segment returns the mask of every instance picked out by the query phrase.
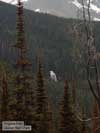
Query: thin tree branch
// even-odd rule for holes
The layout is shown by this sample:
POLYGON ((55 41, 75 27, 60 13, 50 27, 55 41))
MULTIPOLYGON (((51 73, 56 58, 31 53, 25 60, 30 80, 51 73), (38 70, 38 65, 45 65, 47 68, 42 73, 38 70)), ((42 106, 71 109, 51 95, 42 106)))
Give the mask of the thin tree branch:
POLYGON ((90 118, 82 119, 80 116, 76 115, 77 119, 82 122, 90 122, 88 121, 96 120, 100 119, 100 117, 94 117, 90 118))

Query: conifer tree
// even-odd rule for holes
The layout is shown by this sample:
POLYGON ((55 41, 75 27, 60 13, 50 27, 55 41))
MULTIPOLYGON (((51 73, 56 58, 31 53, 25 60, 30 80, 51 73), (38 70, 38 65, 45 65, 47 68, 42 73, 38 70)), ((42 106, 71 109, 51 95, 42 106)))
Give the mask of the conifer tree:
POLYGON ((2 121, 6 121, 7 120, 8 112, 8 84, 6 76, 6 75, 7 74, 3 75, 2 80, 2 100, 1 98, 2 102, 1 109, 1 113, 2 121))
MULTIPOLYGON (((8 119, 8 83, 7 79, 6 74, 3 74, 1 82, 2 91, 1 98, 1 117, 0 128, 0 132, 3 132, 1 131, 2 129, 2 123, 3 121, 7 121, 8 119)), ((2 131, 5 133, 6 133, 6 131, 2 131)))
POLYGON ((17 104, 16 102, 16 120, 20 120, 25 121, 26 124, 30 124, 30 126, 33 119, 34 105, 34 89, 32 85, 31 86, 32 81, 31 68, 32 65, 28 57, 27 56, 27 46, 25 41, 24 24, 24 19, 23 6, 23 2, 22 4, 21 0, 18 0, 17 9, 17 40, 15 45, 14 46, 18 52, 18 56, 16 60, 16 66, 17 70, 16 77, 16 88, 15 92, 17 104))
POLYGON ((44 79, 43 74, 41 61, 39 59, 38 66, 37 81, 36 97, 36 106, 37 122, 37 133, 49 133, 50 131, 50 122, 52 121, 52 117, 51 112, 48 105, 48 97, 47 97, 44 83, 44 79))
POLYGON ((46 106, 47 102, 47 99, 45 90, 44 85, 44 80, 42 70, 42 66, 40 60, 38 66, 37 80, 37 98, 36 96, 37 100, 36 98, 37 102, 37 105, 36 112, 39 114, 43 113, 46 109, 47 105, 46 106))
POLYGON ((50 101, 48 104, 48 113, 47 111, 48 115, 48 133, 54 133, 54 128, 53 125, 54 127, 53 123, 54 125, 53 120, 53 113, 52 108, 50 104, 50 101))
POLYGON ((72 99, 73 105, 76 105, 76 99, 77 101, 76 92, 76 81, 74 80, 72 80, 72 99))
MULTIPOLYGON (((93 119, 92 122, 93 128, 92 129, 92 133, 100 133, 100 119, 93 119)), ((93 107, 93 114, 92 112, 93 116, 91 117, 95 118, 100 116, 99 109, 97 102, 95 100, 93 107)))
POLYGON ((64 90, 63 100, 61 105, 60 118, 60 125, 59 132, 62 133, 79 133, 80 132, 79 129, 79 125, 76 123, 78 123, 74 114, 72 110, 70 99, 70 97, 68 85, 67 81, 65 81, 65 85, 64 90))
POLYGON ((24 87, 26 83, 25 82, 26 78, 25 71, 26 67, 30 65, 30 64, 27 58, 26 57, 26 51, 27 49, 25 43, 24 28, 23 13, 23 5, 21 1, 19 0, 18 0, 17 11, 17 40, 16 45, 13 46, 17 48, 18 48, 18 54, 19 52, 18 58, 16 62, 16 65, 19 71, 20 71, 18 75, 17 73, 16 80, 17 96, 16 95, 17 99, 17 118, 18 120, 22 120, 26 119, 23 117, 27 116, 25 114, 25 105, 24 101, 25 91, 26 91, 24 87))

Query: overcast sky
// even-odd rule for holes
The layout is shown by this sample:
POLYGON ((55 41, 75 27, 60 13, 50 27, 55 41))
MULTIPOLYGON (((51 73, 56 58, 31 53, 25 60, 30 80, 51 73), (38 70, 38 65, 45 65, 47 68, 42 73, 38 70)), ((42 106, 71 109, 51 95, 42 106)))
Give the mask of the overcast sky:
MULTIPOLYGON (((41 12, 53 14, 59 16, 70 18, 77 18, 78 11, 81 11, 82 7, 81 0, 22 0, 20 1, 24 1, 25 8, 36 11, 37 12, 41 12)), ((98 19, 100 22, 100 0, 91 0, 91 4, 90 9, 92 16, 94 19, 95 20, 97 21, 98 19)), ((17 0, 0 0, 1 1, 14 4, 17 4, 17 0)), ((85 6, 86 8, 85 8, 87 11, 87 6, 86 3, 88 3, 88 0, 85 0, 85 6)))
MULTIPOLYGON (((24 2, 25 8, 33 10, 40 9, 41 12, 45 12, 60 16, 65 16, 69 17, 71 16, 75 16, 75 8, 76 10, 75 6, 70 4, 69 2, 73 1, 71 0, 21 0, 25 2, 25 4, 24 2)), ((16 4, 17 0, 0 0, 8 3, 13 2, 11 3, 16 4)))

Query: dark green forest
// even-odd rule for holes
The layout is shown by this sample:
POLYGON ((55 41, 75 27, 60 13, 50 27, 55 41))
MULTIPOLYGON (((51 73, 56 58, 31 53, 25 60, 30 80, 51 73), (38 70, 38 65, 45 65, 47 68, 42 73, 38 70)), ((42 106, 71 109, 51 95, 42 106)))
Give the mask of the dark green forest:
MULTIPOLYGON (((0 122, 8 120, 20 120, 24 120, 26 125, 32 125, 32 133, 93 133, 99 133, 100 129, 96 132, 95 129, 100 127, 100 121, 95 119, 88 121, 84 119, 94 117, 98 117, 98 108, 97 103, 91 92, 86 76, 86 65, 83 57, 84 55, 84 48, 77 41, 74 37, 73 29, 73 25, 78 24, 82 21, 81 20, 69 19, 62 18, 55 16, 47 14, 39 13, 25 9, 23 14, 23 7, 19 1, 19 9, 15 6, 14 6, 0 2, 0 76, 0 111, 1 109, 0 118, 0 122), (50 71, 52 70, 56 73, 58 81, 57 82, 53 81, 50 77, 50 71)), ((100 22, 94 22, 95 26, 95 36, 97 51, 98 53, 100 50, 100 45, 99 47, 100 37, 100 22)), ((92 73, 92 80, 93 86, 96 90, 95 84, 92 73)), ((84 29, 84 27, 81 28, 84 29)))
MULTIPOLYGON (((24 16, 25 22, 25 28, 26 42, 29 49, 29 55, 32 61, 33 65, 33 71, 35 71, 36 65, 35 65, 36 60, 37 50, 40 46, 41 47, 43 48, 44 60, 45 71, 47 72, 51 70, 54 70, 57 74, 57 75, 61 77, 61 78, 70 75, 69 71, 70 72, 74 71, 75 67, 74 69, 73 53, 73 49, 75 49, 74 44, 74 40, 73 42, 71 35, 70 30, 72 27, 74 25, 72 24, 77 22, 77 20, 67 19, 57 17, 46 14, 42 14, 33 12, 28 10, 25 10, 24 14, 26 15, 24 16)), ((12 64, 13 62, 13 61, 16 57, 16 52, 11 46, 15 44, 16 40, 16 7, 12 6, 8 4, 5 4, 1 2, 0 11, 0 23, 1 21, 0 28, 0 33, 1 49, 0 54, 1 59, 6 59, 9 63, 9 61, 12 57, 12 64)), ((97 34, 96 39, 98 47, 99 47, 100 30, 98 28, 100 24, 98 23, 96 23, 96 32, 97 34)), ((78 51, 78 47, 76 46, 77 47, 76 51, 78 51)))

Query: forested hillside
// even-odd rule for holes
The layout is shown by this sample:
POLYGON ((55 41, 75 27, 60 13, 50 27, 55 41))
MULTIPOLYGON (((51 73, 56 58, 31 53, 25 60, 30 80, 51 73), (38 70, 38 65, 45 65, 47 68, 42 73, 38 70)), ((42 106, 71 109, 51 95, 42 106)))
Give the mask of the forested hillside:
MULTIPOLYGON (((95 43, 97 47, 97 52, 93 44, 93 46, 92 45, 91 40, 92 36, 89 31, 89 39, 84 46, 82 44, 84 44, 86 40, 86 37, 80 44, 77 39, 81 40, 80 37, 84 37, 85 30, 84 27, 84 23, 78 30, 76 25, 80 24, 81 20, 65 19, 46 14, 42 14, 26 10, 23 11, 23 3, 19 0, 18 3, 17 8, 14 6, 0 2, 0 76, 0 122, 7 120, 16 121, 20 120, 25 122, 25 124, 29 124, 33 127, 31 132, 38 133, 79 133, 90 133, 95 130, 92 126, 92 124, 98 128, 100 124, 97 118, 99 116, 97 103, 99 103, 99 75, 94 75, 98 73, 99 69, 94 71, 94 65, 99 65, 99 61, 97 61, 97 53, 99 53, 100 49, 99 43, 100 39, 100 23, 95 21, 95 38, 95 43), (86 77, 86 63, 89 58, 90 67, 93 71, 89 71, 90 77, 86 77), (92 56, 84 60, 85 56, 89 52, 83 47, 87 44, 93 47, 88 51, 90 52, 92 56), (54 75, 50 75, 50 71, 55 72, 54 75), (82 34, 76 38, 76 33, 82 34), (88 118, 92 118, 96 117, 96 119, 89 119, 90 122, 88 122, 88 118), (74 30, 79 31, 74 34, 74 30), (94 57, 94 52, 96 54, 94 57), (93 60, 90 58, 93 57, 93 60)), ((94 40, 92 39, 92 43, 94 40)))
MULTIPOLYGON (((68 66, 66 65, 71 63, 69 52, 72 45, 72 43, 69 37, 70 37, 66 31, 68 31, 68 24, 70 24, 71 20, 66 20, 62 18, 58 18, 53 16, 51 16, 44 14, 35 13, 31 11, 25 10, 25 22, 26 26, 25 27, 27 43, 28 46, 31 51, 30 54, 30 56, 33 61, 36 60, 36 52, 38 47, 42 47, 44 49, 45 61, 46 65, 45 66, 47 67, 46 70, 56 70, 57 72, 61 72, 67 70, 68 66), (63 64, 63 62, 66 58, 67 62, 63 64)), ((1 23, 0 30, 0 35, 1 45, 2 43, 4 48, 2 48, 2 51, 5 50, 5 52, 0 52, 1 54, 3 53, 7 53, 4 55, 1 55, 1 57, 10 59, 12 56, 11 46, 15 43, 16 33, 16 8, 7 4, 2 3, 0 9, 0 19, 1 23)))
MULTIPOLYGON (((72 59, 73 51, 72 53, 74 47, 73 46, 74 42, 71 37, 70 31, 74 20, 61 18, 56 17, 45 14, 36 13, 28 10, 25 10, 25 17, 24 15, 25 22, 25 26, 26 40, 28 47, 30 50, 30 51, 29 55, 33 63, 33 71, 34 71, 36 59, 37 50, 39 47, 43 48, 43 53, 46 70, 47 74, 49 72, 47 71, 53 70, 61 77, 65 76, 66 74, 72 71, 74 66, 73 63, 74 63, 72 59), (63 76, 62 74, 63 72, 63 76)), ((6 59, 8 60, 12 58, 15 59, 16 54, 12 47, 11 46, 15 44, 16 32, 16 7, 0 2, 0 43, 1 41, 0 50, 0 56, 2 59, 6 59)), ((96 25, 97 38, 98 44, 99 45, 100 30, 98 28, 100 24, 98 22, 96 25)))

